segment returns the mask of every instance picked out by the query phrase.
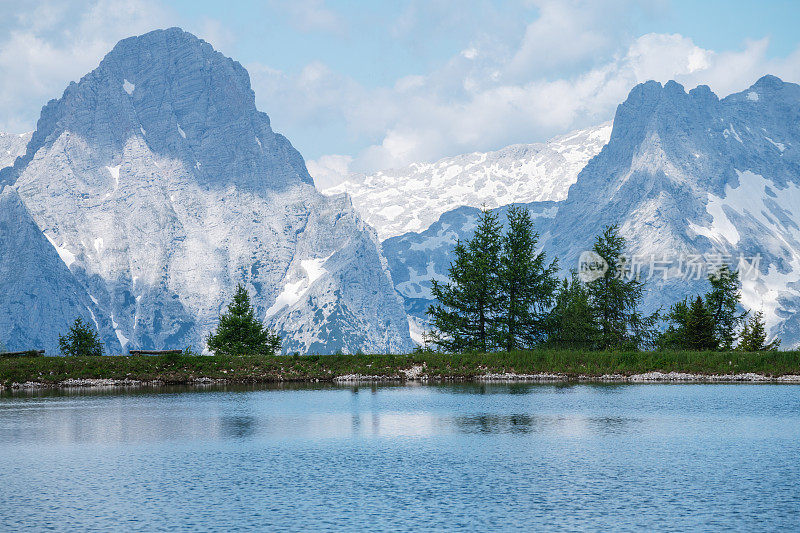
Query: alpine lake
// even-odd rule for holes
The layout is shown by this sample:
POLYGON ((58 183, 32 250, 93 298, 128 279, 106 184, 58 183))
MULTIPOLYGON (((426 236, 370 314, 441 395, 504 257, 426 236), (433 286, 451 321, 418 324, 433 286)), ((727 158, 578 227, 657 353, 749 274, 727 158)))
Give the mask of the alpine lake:
POLYGON ((793 530, 800 524, 800 390, 797 385, 755 384, 464 384, 338 386, 334 385, 232 386, 89 389, 2 393, 0 408, 0 530, 123 531, 283 531, 338 530, 448 531, 455 530, 793 530))

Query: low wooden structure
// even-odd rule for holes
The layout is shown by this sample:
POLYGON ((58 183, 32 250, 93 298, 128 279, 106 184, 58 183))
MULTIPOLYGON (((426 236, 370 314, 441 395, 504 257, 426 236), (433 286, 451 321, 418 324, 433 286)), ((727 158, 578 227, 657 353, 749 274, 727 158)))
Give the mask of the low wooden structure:
POLYGON ((178 354, 182 354, 184 350, 176 349, 174 350, 129 350, 129 355, 133 356, 146 355, 155 355, 178 354))
POLYGON ((25 350, 27 351, 4 352, 0 352, 0 357, 22 357, 29 356, 33 357, 44 356, 46 350, 25 350))

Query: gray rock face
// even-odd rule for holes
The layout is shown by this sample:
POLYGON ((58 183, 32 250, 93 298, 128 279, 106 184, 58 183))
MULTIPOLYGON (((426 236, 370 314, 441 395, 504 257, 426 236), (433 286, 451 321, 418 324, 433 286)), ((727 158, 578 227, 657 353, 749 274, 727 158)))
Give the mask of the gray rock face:
POLYGON ((199 348, 240 281, 247 285, 259 314, 283 334, 288 351, 403 351, 412 347, 401 300, 395 293, 374 231, 363 223, 345 197, 326 198, 315 189, 301 156, 282 135, 272 132, 267 115, 256 110, 248 75, 241 65, 214 51, 210 45, 175 27, 120 41, 97 68, 45 106, 25 155, 0 173, 0 182, 12 183, 33 217, 103 314, 109 317, 124 348, 181 348, 191 344, 199 348))
POLYGON ((117 353, 121 348, 110 323, 63 262, 54 248, 32 219, 13 188, 5 186, 0 192, 0 341, 11 351, 34 349, 45 349, 48 355, 59 354, 58 335, 66 333, 77 317, 98 328, 107 353, 117 353))
POLYGON ((707 282, 687 280, 680 277, 676 257, 700 255, 706 265, 724 256, 736 267, 740 256, 759 257, 758 275, 743 276, 743 304, 750 310, 763 310, 772 334, 781 336, 788 347, 800 342, 800 214, 800 86, 767 75, 746 90, 720 100, 705 85, 686 93, 679 84, 650 82, 637 86, 618 108, 609 145, 585 167, 558 213, 545 242, 546 249, 564 258, 565 264, 577 266, 577 255, 588 246, 603 225, 618 223, 631 245, 631 252, 646 258, 670 258, 675 269, 665 282, 662 275, 653 280, 647 299, 648 308, 666 306, 687 295, 704 291, 707 282))
POLYGON ((24 155, 26 146, 31 137, 31 133, 18 134, 0 133, 0 169, 12 165, 17 157, 24 155))

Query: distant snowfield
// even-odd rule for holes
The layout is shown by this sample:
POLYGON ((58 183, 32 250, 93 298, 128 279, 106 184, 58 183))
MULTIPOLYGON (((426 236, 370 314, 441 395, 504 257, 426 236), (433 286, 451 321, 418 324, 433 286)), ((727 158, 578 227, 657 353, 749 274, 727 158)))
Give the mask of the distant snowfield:
POLYGON ((557 201, 565 199, 569 188, 576 180, 578 174, 592 157, 597 155, 610 138, 612 124, 608 122, 595 127, 577 131, 553 139, 545 143, 514 145, 492 152, 479 152, 441 159, 433 163, 417 163, 401 169, 385 170, 368 176, 356 175, 344 183, 321 191, 328 195, 348 193, 351 197, 355 208, 367 222, 376 229, 381 240, 406 233, 423 231, 447 211, 462 206, 495 208, 513 203, 526 203, 536 201, 557 201))

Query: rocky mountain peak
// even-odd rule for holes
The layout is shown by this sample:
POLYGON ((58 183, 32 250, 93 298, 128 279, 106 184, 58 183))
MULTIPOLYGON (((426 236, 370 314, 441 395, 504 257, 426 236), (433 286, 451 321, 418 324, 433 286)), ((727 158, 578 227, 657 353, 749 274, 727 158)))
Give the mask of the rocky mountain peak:
POLYGON ((116 164, 115 159, 135 137, 141 139, 151 151, 163 157, 182 162, 198 183, 208 187, 224 187, 231 185, 252 190, 278 190, 298 184, 314 185, 302 158, 285 137, 273 132, 267 114, 257 111, 248 73, 239 63, 214 50, 210 44, 178 28, 169 28, 122 40, 109 52, 96 69, 69 85, 60 99, 50 101, 43 109, 35 133, 25 156, 15 165, 16 171, 7 171, 0 179, 12 184, 18 173, 41 147, 53 143, 67 133, 95 147, 111 166, 116 164))
POLYGON ((790 89, 796 84, 786 83, 778 77, 773 75, 768 74, 763 76, 750 87, 750 90, 761 90, 767 92, 778 92, 786 89, 790 89))

